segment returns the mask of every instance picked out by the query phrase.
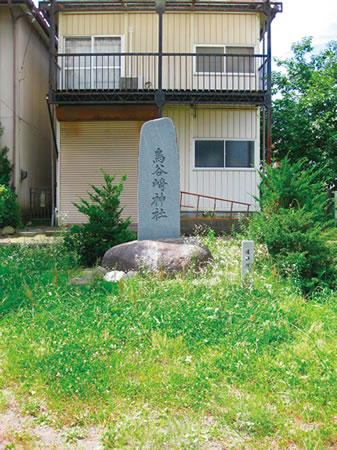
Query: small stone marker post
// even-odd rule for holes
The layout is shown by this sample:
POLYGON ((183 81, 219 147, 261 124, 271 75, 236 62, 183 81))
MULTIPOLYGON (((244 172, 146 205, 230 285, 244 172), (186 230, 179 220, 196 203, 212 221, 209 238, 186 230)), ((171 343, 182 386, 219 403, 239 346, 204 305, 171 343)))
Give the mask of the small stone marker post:
POLYGON ((170 238, 176 238, 180 236, 179 175, 179 162, 175 126, 170 118, 161 118, 146 122, 141 128, 138 174, 138 240, 152 240, 170 238))
POLYGON ((335 212, 334 210, 335 214, 335 226, 337 226, 337 191, 335 191, 334 194, 334 206, 335 212))
POLYGON ((254 241, 244 241, 246 240, 242 241, 242 254, 241 275, 241 279, 244 279, 245 275, 251 271, 253 265, 254 259, 254 241))

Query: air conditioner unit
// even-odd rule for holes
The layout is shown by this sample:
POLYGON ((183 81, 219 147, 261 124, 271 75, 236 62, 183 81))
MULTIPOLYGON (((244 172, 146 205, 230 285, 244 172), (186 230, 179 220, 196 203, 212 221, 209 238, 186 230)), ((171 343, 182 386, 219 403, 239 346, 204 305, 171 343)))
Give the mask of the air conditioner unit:
POLYGON ((120 89, 123 90, 133 90, 144 89, 144 78, 141 76, 137 77, 121 77, 120 80, 120 89))

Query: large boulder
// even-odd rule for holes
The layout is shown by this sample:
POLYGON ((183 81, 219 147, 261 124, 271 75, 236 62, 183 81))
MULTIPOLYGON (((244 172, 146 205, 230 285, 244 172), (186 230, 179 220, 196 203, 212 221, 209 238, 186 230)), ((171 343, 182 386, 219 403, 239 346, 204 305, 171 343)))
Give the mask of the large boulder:
POLYGON ((129 271, 137 271, 140 269, 144 269, 152 271, 159 270, 174 272, 185 270, 191 266, 198 268, 213 259, 209 250, 206 246, 199 243, 196 239, 190 238, 179 238, 175 239, 151 240, 134 241, 118 245, 108 250, 105 254, 102 261, 102 266, 106 268, 128 272, 129 271))

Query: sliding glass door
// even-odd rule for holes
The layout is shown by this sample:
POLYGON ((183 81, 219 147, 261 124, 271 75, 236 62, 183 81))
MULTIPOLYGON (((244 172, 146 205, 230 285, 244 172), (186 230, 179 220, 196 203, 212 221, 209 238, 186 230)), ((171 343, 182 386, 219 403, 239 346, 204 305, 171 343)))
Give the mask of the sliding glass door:
POLYGON ((80 89, 118 89, 120 84, 120 79, 122 70, 121 41, 121 37, 104 37, 92 36, 90 37, 73 37, 65 38, 65 53, 70 55, 65 57, 63 71, 63 89, 77 90, 80 89))

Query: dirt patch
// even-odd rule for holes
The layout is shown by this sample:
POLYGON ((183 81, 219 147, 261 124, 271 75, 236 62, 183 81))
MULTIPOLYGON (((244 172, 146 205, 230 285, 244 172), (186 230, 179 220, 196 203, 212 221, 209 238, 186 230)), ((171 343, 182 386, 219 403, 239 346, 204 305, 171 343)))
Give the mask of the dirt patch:
POLYGON ((9 449, 31 449, 35 448, 50 449, 104 449, 100 441, 104 431, 98 428, 92 427, 86 429, 77 427, 71 428, 54 429, 53 427, 43 424, 38 424, 38 419, 29 415, 23 415, 19 410, 17 404, 10 393, 6 390, 5 395, 7 401, 5 406, 0 413, 0 450, 9 449))

